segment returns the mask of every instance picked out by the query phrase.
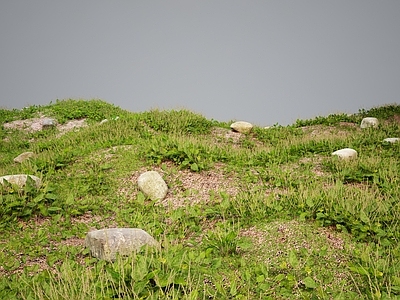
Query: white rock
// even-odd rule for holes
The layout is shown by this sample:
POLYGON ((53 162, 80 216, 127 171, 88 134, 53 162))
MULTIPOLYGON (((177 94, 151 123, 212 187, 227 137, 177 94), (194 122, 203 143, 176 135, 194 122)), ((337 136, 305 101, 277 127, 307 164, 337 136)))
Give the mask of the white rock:
POLYGON ((357 151, 353 149, 349 148, 345 148, 336 151, 331 154, 334 155, 335 155, 342 159, 347 159, 356 158, 357 156, 357 151))
POLYGON ((32 175, 18 174, 14 175, 10 175, 2 176, 0 178, 0 184, 3 184, 4 179, 5 180, 10 183, 18 186, 21 187, 25 186, 27 179, 28 175, 32 180, 34 180, 36 187, 39 188, 41 184, 41 182, 40 178, 37 177, 32 175))
POLYGON ((387 138, 383 140, 385 141, 383 142, 394 143, 399 142, 400 140, 400 138, 387 138))
POLYGON ((360 126, 361 128, 376 127, 379 125, 379 122, 377 118, 371 117, 365 117, 367 118, 363 118, 360 126))
POLYGON ((143 245, 155 246, 159 245, 156 240, 144 230, 136 228, 111 228, 109 229, 104 229, 92 231, 86 234, 85 245, 90 249, 91 255, 97 258, 112 261, 116 259, 117 253, 124 256, 129 255, 133 252, 139 251, 143 245))
POLYGON ((99 123, 102 124, 108 122, 108 119, 104 119, 99 123))
POLYGON ((232 123, 229 127, 235 131, 242 133, 248 133, 252 130, 253 126, 251 123, 243 121, 239 121, 232 123))
POLYGON ((34 153, 32 152, 25 152, 19 155, 20 156, 15 157, 13 161, 17 163, 22 163, 23 161, 28 159, 34 155, 34 153))
POLYGON ((159 173, 155 171, 149 171, 140 175, 138 179, 138 185, 141 191, 147 195, 150 199, 155 200, 160 200, 164 199, 168 191, 168 187, 167 185, 159 173))

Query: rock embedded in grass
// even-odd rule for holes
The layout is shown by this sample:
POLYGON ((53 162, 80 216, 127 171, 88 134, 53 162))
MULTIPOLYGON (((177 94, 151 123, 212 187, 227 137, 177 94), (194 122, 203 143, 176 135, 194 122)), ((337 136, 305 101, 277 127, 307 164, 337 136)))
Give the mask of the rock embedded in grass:
POLYGON ((25 152, 23 153, 22 153, 16 157, 15 157, 13 161, 17 163, 21 163, 26 160, 35 155, 34 154, 33 152, 25 152))
POLYGON ((243 121, 239 121, 232 123, 230 126, 231 129, 238 132, 243 133, 248 133, 252 131, 253 126, 251 123, 243 121))
POLYGON ((349 148, 343 148, 345 149, 341 149, 334 152, 331 154, 337 156, 342 159, 350 159, 357 158, 357 151, 353 149, 349 148))
POLYGON ((377 118, 371 117, 365 117, 367 118, 363 118, 360 127, 362 128, 377 127, 379 124, 379 122, 377 118))
POLYGON ((42 125, 41 123, 43 129, 46 129, 51 128, 56 126, 57 124, 56 120, 49 118, 45 118, 44 120, 43 118, 42 125))
POLYGON ((37 177, 32 175, 21 174, 17 174, 15 175, 9 175, 1 176, 0 179, 0 184, 3 184, 4 180, 5 180, 11 184, 16 185, 20 187, 24 187, 26 185, 27 177, 29 176, 34 182, 37 188, 39 188, 41 184, 41 179, 37 177))
POLYGON ((154 200, 160 200, 164 199, 168 191, 168 187, 167 185, 159 173, 155 171, 149 171, 140 175, 137 181, 140 190, 151 199, 154 200))
POLYGON ((88 232, 85 240, 85 244, 89 249, 92 256, 101 259, 109 261, 115 261, 117 254, 124 256, 130 255, 131 253, 139 251, 141 247, 146 245, 151 246, 158 246, 158 242, 149 234, 144 230, 136 228, 111 228, 107 229, 104 229, 88 232))
POLYGON ((400 141, 400 138, 387 138, 382 141, 390 143, 395 143, 400 141))

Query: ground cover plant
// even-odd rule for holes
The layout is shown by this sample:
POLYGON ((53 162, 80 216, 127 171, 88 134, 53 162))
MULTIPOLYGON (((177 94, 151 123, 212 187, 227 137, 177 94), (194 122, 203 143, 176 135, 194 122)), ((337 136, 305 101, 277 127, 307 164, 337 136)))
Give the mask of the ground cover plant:
POLYGON ((299 120, 291 126, 255 127, 249 135, 230 131, 230 123, 210 120, 187 110, 128 112, 100 100, 64 100, 44 106, 32 106, 19 110, 0 109, 0 175, 29 174, 39 177, 43 184, 37 190, 31 180, 21 189, 6 182, 0 186, 0 299, 400 299, 400 206, 399 202, 400 144, 382 142, 387 137, 400 137, 400 105, 391 105, 360 111, 354 115, 339 114, 307 120, 299 120), (91 257, 84 245, 85 234, 91 229, 128 227, 144 229, 160 242, 161 248, 144 248, 128 257, 120 257, 114 262, 101 261, 91 257), (169 188, 166 198, 161 201, 150 200, 138 189, 136 181, 141 172, 155 170, 162 175, 169 188), (33 120, 44 116, 54 118, 61 125, 74 121, 84 121, 85 126, 61 133, 58 128, 34 131, 27 125, 16 128, 8 125, 19 120, 33 120), (333 151, 348 147, 358 151, 358 159, 345 161, 331 155, 333 151), (360 129, 360 121, 366 116, 379 118, 379 128, 360 129), (34 152, 34 156, 20 164, 12 162, 15 157, 26 151, 34 152))

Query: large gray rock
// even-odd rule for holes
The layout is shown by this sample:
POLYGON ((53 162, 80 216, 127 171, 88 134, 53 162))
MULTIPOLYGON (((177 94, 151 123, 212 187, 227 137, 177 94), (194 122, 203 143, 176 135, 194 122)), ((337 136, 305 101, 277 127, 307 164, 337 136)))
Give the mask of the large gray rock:
POLYGON ((140 175, 138 179, 138 183, 139 189, 151 199, 154 200, 160 200, 164 199, 168 191, 168 187, 167 185, 159 173, 155 171, 149 171, 140 175))
POLYGON ((21 163, 26 160, 35 155, 34 154, 33 152, 25 152, 21 154, 16 157, 15 157, 13 161, 17 163, 21 163))
POLYGON ((334 155, 335 155, 342 159, 350 159, 357 158, 357 151, 353 149, 349 148, 345 148, 336 151, 331 154, 334 155))
POLYGON ((37 188, 39 188, 41 184, 41 179, 35 176, 31 175, 19 174, 15 174, 17 175, 9 175, 1 176, 0 179, 0 184, 3 184, 4 179, 5 180, 10 183, 18 186, 21 187, 25 186, 27 180, 27 176, 28 176, 34 181, 37 188))
POLYGON ((144 230, 136 228, 111 228, 109 229, 104 229, 92 231, 87 234, 85 241, 86 246, 90 249, 91 255, 97 258, 112 261, 116 259, 117 253, 124 256, 129 255, 133 252, 139 251, 141 247, 145 245, 152 246, 159 246, 156 240, 144 230))
POLYGON ((371 117, 365 117, 367 118, 363 118, 360 126, 361 128, 376 127, 379 125, 379 122, 377 118, 371 117))
POLYGON ((253 126, 251 123, 243 121, 239 121, 232 123, 230 126, 231 129, 238 132, 243 133, 248 133, 252 130, 253 126))

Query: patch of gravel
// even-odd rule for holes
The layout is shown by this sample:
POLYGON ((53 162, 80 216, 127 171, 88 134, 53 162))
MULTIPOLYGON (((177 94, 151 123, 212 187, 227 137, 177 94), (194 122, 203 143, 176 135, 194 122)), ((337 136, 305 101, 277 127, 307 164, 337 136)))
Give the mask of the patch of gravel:
MULTIPOLYGON (((289 250, 299 251, 302 247, 310 251, 319 250, 323 245, 334 252, 338 250, 343 250, 345 246, 345 241, 342 239, 341 234, 329 228, 313 228, 309 224, 293 220, 291 221, 278 221, 269 223, 264 229, 255 227, 252 227, 241 231, 240 236, 250 238, 258 252, 259 258, 268 262, 274 262, 278 256, 286 255, 289 250)), ((341 255, 337 252, 338 260, 341 255)))
POLYGON ((217 138, 225 140, 226 142, 231 141, 234 143, 232 144, 238 144, 243 135, 242 133, 237 132, 227 129, 218 127, 214 127, 211 132, 213 136, 217 137, 217 138))
MULTIPOLYGON (((171 163, 167 163, 169 169, 165 171, 159 167, 154 167, 150 169, 159 172, 166 182, 169 188, 168 192, 165 198, 157 203, 160 205, 174 209, 188 205, 203 203, 209 203, 212 199, 212 195, 219 192, 224 192, 234 197, 239 191, 237 183, 235 184, 236 178, 230 177, 224 173, 221 164, 215 166, 213 170, 198 172, 192 172, 188 170, 180 170, 171 163)), ((133 173, 129 178, 122 179, 121 187, 119 194, 132 201, 135 200, 138 192, 137 181, 138 177, 144 172, 150 170, 143 168, 133 173)))
POLYGON ((82 119, 78 120, 72 120, 62 125, 57 125, 57 129, 61 132, 56 136, 59 137, 69 131, 79 129, 77 128, 85 127, 87 126, 86 121, 86 119, 82 119))
POLYGON ((32 132, 42 130, 43 128, 42 124, 45 119, 47 119, 47 117, 43 116, 38 117, 40 118, 34 118, 22 120, 16 120, 8 123, 4 123, 3 125, 4 129, 11 129, 22 130, 28 132, 32 132))
MULTIPOLYGON (((280 266, 288 261, 288 255, 289 251, 294 251, 300 254, 305 248, 307 253, 305 258, 301 254, 299 258, 299 265, 296 267, 290 266, 288 267, 296 269, 303 268, 310 254, 316 264, 313 268, 313 274, 309 274, 321 284, 322 289, 335 289, 338 287, 343 288, 343 282, 346 282, 350 285, 346 288, 352 289, 351 284, 351 275, 347 267, 347 263, 351 258, 350 256, 355 247, 346 236, 328 227, 322 228, 317 228, 310 224, 293 220, 291 221, 278 221, 267 224, 264 228, 252 227, 241 231, 239 236, 249 238, 253 243, 252 250, 245 252, 244 257, 250 257, 259 261, 259 263, 267 265, 268 268, 280 270, 280 266), (326 276, 333 278, 328 282, 321 282, 315 275, 326 276), (319 257, 321 249, 326 249, 326 253, 319 257)), ((304 285, 300 280, 297 285, 304 285)))
MULTIPOLYGON (((45 119, 50 119, 42 114, 41 117, 22 120, 17 120, 7 123, 3 124, 4 129, 11 129, 22 130, 26 132, 32 132, 39 131, 43 130, 43 123, 45 119)), ((71 120, 64 124, 57 124, 56 127, 59 131, 58 137, 66 133, 66 132, 87 126, 86 119, 78 119, 76 120, 71 120)))
POLYGON ((327 175, 322 169, 322 163, 321 163, 323 158, 319 156, 318 156, 311 158, 307 157, 301 158, 299 161, 299 163, 303 163, 305 164, 309 163, 313 164, 313 167, 312 172, 317 176, 322 176, 327 175))

